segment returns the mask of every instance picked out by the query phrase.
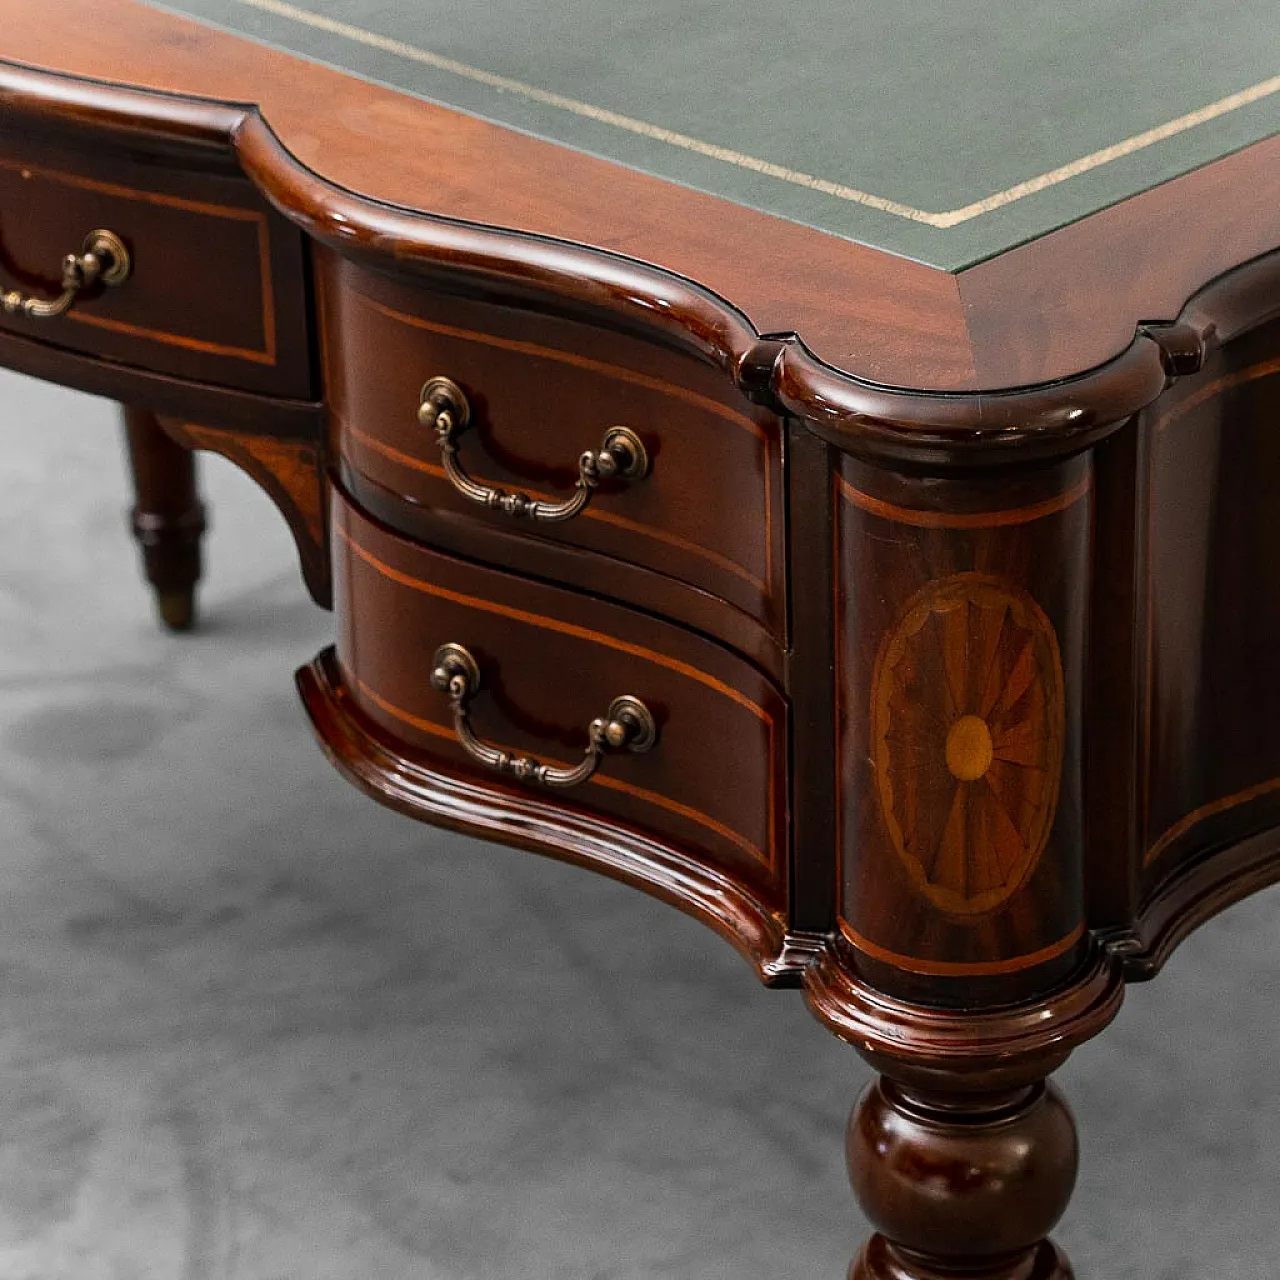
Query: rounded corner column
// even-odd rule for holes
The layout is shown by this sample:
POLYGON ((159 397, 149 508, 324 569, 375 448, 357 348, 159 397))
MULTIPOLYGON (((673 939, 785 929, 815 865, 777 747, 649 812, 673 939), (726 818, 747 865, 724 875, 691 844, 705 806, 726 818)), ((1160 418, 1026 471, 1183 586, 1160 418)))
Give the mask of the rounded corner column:
POLYGON ((1118 967, 1089 934, 1085 893, 1083 733, 1093 545, 1094 459, 1087 449, 1015 469, 951 464, 913 467, 840 453, 832 477, 838 883, 836 927, 826 955, 805 980, 813 1011, 880 1073, 854 1106, 845 1137, 850 1184, 876 1232, 852 1263, 849 1280, 1069 1280, 1072 1267, 1049 1236, 1068 1206, 1078 1167, 1078 1138, 1068 1106, 1049 1078, 1071 1051, 1113 1017, 1122 990, 1118 967))

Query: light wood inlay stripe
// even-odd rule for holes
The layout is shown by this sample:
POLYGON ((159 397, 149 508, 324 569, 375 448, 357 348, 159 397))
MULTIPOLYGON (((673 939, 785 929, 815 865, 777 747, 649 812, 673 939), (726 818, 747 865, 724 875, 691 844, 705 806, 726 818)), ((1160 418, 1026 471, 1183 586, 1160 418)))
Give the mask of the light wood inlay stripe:
POLYGON ((1166 829, 1147 851, 1143 861, 1144 867, 1148 866, 1174 842, 1206 819, 1280 790, 1280 778, 1266 781, 1229 796, 1210 802, 1196 809, 1166 829))
POLYGON ((1274 358, 1242 369, 1208 383, 1186 398, 1152 420, 1152 429, 1159 432, 1204 403, 1233 388, 1263 378, 1280 373, 1280 358, 1274 358))
POLYGON ((772 727, 772 717, 761 707, 734 687, 682 661, 602 632, 458 592, 411 576, 382 561, 361 545, 344 529, 339 526, 334 530, 357 556, 384 577, 417 591, 453 602, 478 611, 508 618, 537 628, 571 636, 643 659, 705 685, 752 712, 758 718, 772 727))
POLYGON ((876 959, 909 972, 941 977, 994 976, 1012 973, 1037 966, 1061 956, 1080 940, 1084 932, 1084 923, 1079 924, 1063 938, 1037 951, 1020 956, 983 962, 960 962, 938 961, 905 955, 880 946, 859 934, 842 918, 839 923, 841 932, 851 944, 876 959))
POLYGON ((276 364, 274 353, 207 341, 72 310, 66 314, 65 318, 77 323, 159 342, 163 344, 220 356, 228 356, 266 365, 276 364))
POLYGON ((32 174, 70 186, 132 200, 235 220, 248 221, 260 221, 264 217, 260 211, 238 206, 230 206, 183 197, 86 178, 77 174, 11 159, 0 159, 0 167, 24 174, 32 174))
MULTIPOLYGON (((1145 834, 1149 832, 1153 783, 1151 756, 1155 709, 1154 673, 1156 644, 1154 559, 1148 554, 1146 572, 1146 593, 1149 606, 1146 634, 1146 692, 1144 714, 1144 750, 1142 820, 1145 834)), ((1196 408, 1235 387, 1280 373, 1280 358, 1273 358, 1244 368, 1209 382, 1184 400, 1151 420, 1152 432, 1159 433, 1196 408)), ((1152 863, 1170 843, 1213 812, 1230 807, 1256 797, 1247 791, 1203 807, 1166 830, 1148 848, 1143 860, 1144 868, 1152 863)), ((1151 448, 1148 458, 1148 493, 1146 535, 1148 548, 1153 547, 1157 504, 1153 499, 1158 461, 1156 450, 1151 448)), ((1258 794, 1262 794, 1273 785, 1266 783, 1258 794)))
MULTIPOLYGON (((84 178, 79 175, 1 158, 0 167, 24 175, 35 175, 50 181, 123 199, 161 206, 212 217, 255 224, 261 288, 261 316, 265 346, 261 349, 213 342, 171 332, 116 320, 73 309, 63 318, 73 322, 160 342, 167 345, 274 366, 277 361, 275 303, 270 257, 270 236, 265 215, 260 211, 196 200, 84 178)), ((197 299, 183 300, 175 296, 170 302, 183 302, 183 311, 198 310, 197 299)), ((146 253, 148 246, 134 246, 134 254, 146 253)))
POLYGON ((839 492, 845 501, 881 518, 913 527, 963 529, 990 528, 1025 524, 1067 509, 1089 492, 1092 486, 1091 474, 1072 488, 1034 505, 1001 511, 970 513, 954 513, 906 508, 880 500, 853 487, 844 477, 836 475, 839 492))
MULTIPOLYGON (((743 567, 716 552, 662 529, 632 521, 594 503, 580 514, 584 517, 657 540, 700 557, 745 581, 763 594, 767 594, 766 583, 743 567)), ((448 483, 448 477, 442 467, 405 453, 379 440, 349 423, 337 418, 340 431, 356 439, 360 444, 398 464, 448 483)), ((533 498, 551 501, 556 497, 531 488, 522 490, 533 498)))
MULTIPOLYGON (((708 815, 659 793, 598 772, 589 779, 590 783, 623 793, 697 823, 732 843, 771 871, 774 867, 772 849, 767 853, 743 835, 708 815)), ((420 731, 456 744, 457 738, 454 728, 418 716, 386 700, 358 677, 356 683, 363 695, 390 716, 420 731)), ((549 765, 568 767, 570 762, 540 754, 539 758, 549 765)), ((525 753, 506 744, 494 743, 501 749, 520 755, 525 753)))
POLYGON ((353 296, 368 307, 391 319, 439 335, 564 364, 685 401, 750 432, 768 444, 770 436, 758 423, 713 399, 688 389, 633 370, 560 349, 446 325, 389 307, 353 289, 353 296))
POLYGON ((508 93, 630 133, 838 199, 940 229, 952 228, 1123 158, 1280 92, 1280 76, 1271 77, 1202 107, 956 209, 933 212, 797 170, 473 66, 293 5, 283 0, 237 0, 241 4, 508 93))

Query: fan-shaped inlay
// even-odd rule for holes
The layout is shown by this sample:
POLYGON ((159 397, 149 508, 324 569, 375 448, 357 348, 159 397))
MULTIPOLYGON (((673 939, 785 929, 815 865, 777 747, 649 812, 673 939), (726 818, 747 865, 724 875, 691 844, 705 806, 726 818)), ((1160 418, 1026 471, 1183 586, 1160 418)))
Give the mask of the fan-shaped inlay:
POLYGON ((981 573, 963 573, 932 582, 909 601, 899 621, 883 640, 872 681, 872 755, 883 815, 892 842, 915 884, 939 909, 966 915, 988 912, 1007 899, 1028 878, 1047 842, 1058 800, 1064 741, 1063 675, 1056 635, 1046 615, 1025 592, 981 573))

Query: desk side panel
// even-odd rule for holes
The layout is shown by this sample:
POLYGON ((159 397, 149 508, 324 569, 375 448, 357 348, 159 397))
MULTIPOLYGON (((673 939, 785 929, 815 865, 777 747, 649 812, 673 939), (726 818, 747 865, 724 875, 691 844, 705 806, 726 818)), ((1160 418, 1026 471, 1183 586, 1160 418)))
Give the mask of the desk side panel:
POLYGON ((1081 738, 1093 496, 1091 459, 1087 455, 1035 473, 956 479, 892 473, 844 458, 835 482, 838 811, 841 870, 840 928, 852 967, 881 989, 929 1003, 1022 998, 1054 984, 1079 960, 1083 948, 1081 738))
POLYGON ((1211 354, 1200 374, 1179 383, 1149 414, 1148 602, 1141 792, 1142 887, 1148 895, 1212 850, 1230 845, 1280 823, 1280 527, 1276 517, 1280 478, 1280 326, 1280 319, 1254 329, 1211 354))

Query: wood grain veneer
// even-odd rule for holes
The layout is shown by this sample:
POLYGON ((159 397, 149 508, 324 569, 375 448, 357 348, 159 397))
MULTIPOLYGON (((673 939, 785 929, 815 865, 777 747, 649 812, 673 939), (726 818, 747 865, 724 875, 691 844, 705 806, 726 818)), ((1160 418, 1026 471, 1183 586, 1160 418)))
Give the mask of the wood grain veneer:
MULTIPOLYGON (((709 363, 542 308, 494 296, 481 299, 439 292, 357 267, 326 250, 315 255, 324 317, 322 349, 332 421, 333 453, 356 474, 453 525, 505 529, 540 543, 567 544, 674 578, 690 591, 722 600, 754 619, 781 644, 785 619, 785 527, 781 427, 778 417, 750 401, 709 363), (638 434, 649 456, 648 474, 636 480, 603 482, 586 509, 570 521, 543 523, 484 508, 457 493, 444 471, 435 433, 417 420, 420 388, 437 374, 451 378, 466 394, 473 419, 457 437, 459 464, 475 482, 555 502, 573 494, 581 451, 599 448, 607 428, 622 425, 638 434)), ((630 594, 630 578, 609 579, 607 569, 597 587, 616 598, 646 605, 649 599, 630 594)))
POLYGON ((368 720, 381 725, 387 742, 426 763, 504 788, 508 781, 478 766, 457 742, 447 698, 430 684, 434 652, 444 643, 463 644, 481 663, 483 686, 471 709, 475 731, 486 742, 559 766, 575 763, 586 745, 586 726, 620 694, 639 696, 658 720, 658 742, 649 752, 608 754, 593 779, 555 797, 567 809, 615 817, 659 840, 696 853, 783 911, 787 881, 787 713, 781 696, 764 677, 719 647, 671 625, 614 605, 460 561, 406 540, 375 523, 336 491, 333 500, 335 602, 339 620, 338 659, 352 697, 368 720))
POLYGON ((37 297, 57 296, 62 261, 94 228, 108 228, 122 239, 132 257, 129 277, 116 287, 91 289, 57 320, 30 319, 20 314, 0 316, 0 327, 14 334, 162 374, 258 393, 307 399, 314 391, 305 309, 306 288, 303 240, 297 229, 281 217, 241 173, 213 170, 203 149, 170 144, 159 156, 141 154, 88 127, 29 131, 19 115, 0 136, 0 282, 37 297))

